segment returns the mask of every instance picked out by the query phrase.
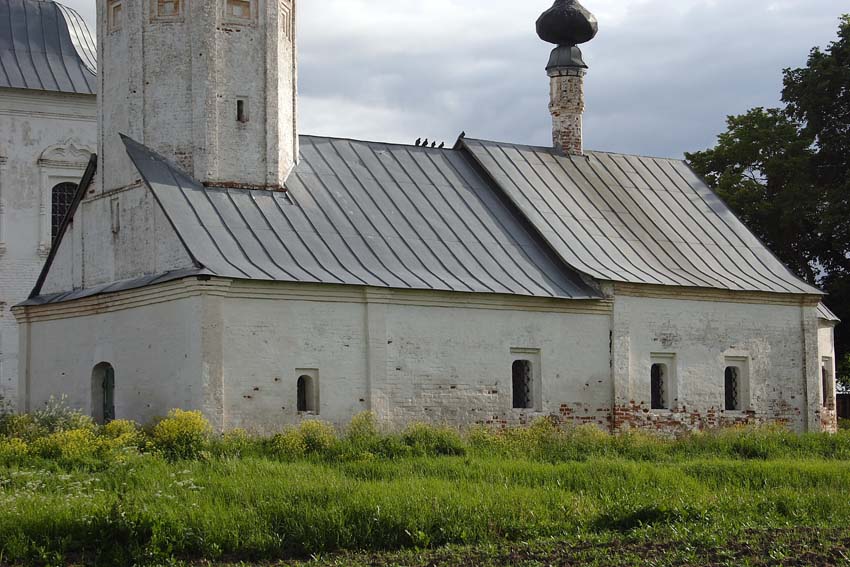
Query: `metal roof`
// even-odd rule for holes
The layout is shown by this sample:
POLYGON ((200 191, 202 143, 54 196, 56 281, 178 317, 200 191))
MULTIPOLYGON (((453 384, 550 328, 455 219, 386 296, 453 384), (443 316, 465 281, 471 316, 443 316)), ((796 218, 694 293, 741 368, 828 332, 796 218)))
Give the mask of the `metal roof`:
POLYGON ((78 13, 56 2, 44 0, 0 0, 0 87, 84 94, 96 94, 96 51, 95 42, 84 21, 78 13))
POLYGON ((287 181, 287 192, 225 188, 205 188, 167 160, 134 141, 124 138, 129 154, 199 268, 219 276, 259 280, 363 285, 393 288, 505 294, 560 298, 600 298, 599 294, 559 260, 513 207, 476 171, 466 152, 325 138, 301 136, 301 161, 287 181))
POLYGON ((589 152, 585 157, 559 155, 552 149, 468 139, 462 139, 460 146, 465 147, 568 265, 596 279, 620 282, 767 292, 819 294, 823 293, 799 279, 773 255, 683 161, 595 152, 589 152))
POLYGON ((821 303, 818 306, 818 314, 819 318, 827 321, 839 323, 840 320, 825 304, 821 303))
POLYGON ((19 306, 35 306, 60 303, 106 294, 141 288, 194 276, 214 275, 203 269, 195 268, 190 269, 176 270, 159 274, 142 276, 137 278, 102 284, 90 288, 42 295, 33 295, 26 301, 19 304, 19 306))

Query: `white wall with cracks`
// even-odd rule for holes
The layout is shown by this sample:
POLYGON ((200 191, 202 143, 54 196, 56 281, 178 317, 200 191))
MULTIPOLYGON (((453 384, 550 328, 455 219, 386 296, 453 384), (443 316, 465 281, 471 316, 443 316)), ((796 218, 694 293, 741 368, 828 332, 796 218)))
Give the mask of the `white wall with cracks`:
POLYGON ((610 431, 644 427, 668 434, 732 424, 781 421, 796 431, 835 430, 834 415, 823 412, 819 395, 820 359, 828 346, 827 329, 817 323, 816 304, 764 294, 690 293, 610 287, 612 299, 593 301, 543 300, 505 296, 386 290, 357 287, 191 279, 53 305, 19 308, 17 314, 25 330, 20 348, 26 355, 21 387, 23 407, 35 407, 52 395, 64 394, 83 411, 92 411, 92 370, 104 361, 115 367, 116 416, 145 422, 175 407, 203 410, 219 429, 243 428, 267 432, 316 417, 341 425, 363 410, 373 410, 382 421, 398 426, 417 420, 463 426, 479 423, 501 426, 524 423, 546 415, 570 424, 595 424, 610 431), (651 409, 650 364, 660 355, 674 363, 675 396, 666 410, 651 409), (537 364, 532 388, 539 388, 533 408, 514 409, 512 363, 520 358, 537 364), (747 398, 738 412, 724 408, 724 371, 730 360, 746 361, 747 398), (298 412, 297 381, 304 373, 317 376, 317 411, 298 412))
POLYGON ((17 397, 18 375, 18 328, 11 307, 26 299, 35 284, 45 259, 51 248, 52 232, 52 188, 61 183, 78 183, 96 146, 96 101, 94 96, 18 89, 0 89, 0 396, 13 402, 17 397))

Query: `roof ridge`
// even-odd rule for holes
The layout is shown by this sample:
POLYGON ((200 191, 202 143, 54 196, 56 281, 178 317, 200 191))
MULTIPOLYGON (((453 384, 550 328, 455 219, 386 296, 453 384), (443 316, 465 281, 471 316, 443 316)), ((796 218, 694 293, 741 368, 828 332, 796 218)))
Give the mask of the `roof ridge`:
MULTIPOLYGON (((563 154, 559 154, 553 147, 530 144, 526 144, 478 138, 466 137, 465 139, 470 141, 494 144, 502 146, 522 147, 523 148, 546 151, 555 155, 560 155, 563 157, 582 157, 580 156, 568 156, 563 154)), ((628 157, 635 157, 645 159, 652 159, 687 163, 684 158, 678 158, 658 156, 602 150, 586 150, 586 154, 592 155, 596 154, 617 155, 628 157)))
POLYGON ((414 144, 410 144, 399 142, 394 142, 374 140, 367 140, 355 138, 312 134, 299 134, 299 138, 308 138, 341 141, 389 146, 411 148, 434 150, 450 151, 454 151, 454 148, 448 145, 442 148, 426 146, 417 146, 414 144))

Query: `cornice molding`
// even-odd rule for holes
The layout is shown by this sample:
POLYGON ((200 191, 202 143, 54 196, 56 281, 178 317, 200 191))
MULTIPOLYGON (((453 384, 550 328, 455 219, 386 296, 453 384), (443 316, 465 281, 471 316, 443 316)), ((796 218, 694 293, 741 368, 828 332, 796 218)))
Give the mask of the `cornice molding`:
POLYGON ((816 307, 822 299, 820 295, 804 294, 790 294, 712 289, 713 288, 695 288, 637 284, 630 284, 615 282, 614 287, 615 298, 619 296, 658 299, 756 304, 816 307))
POLYGON ((610 316, 614 307, 612 300, 581 300, 537 298, 505 295, 431 291, 399 290, 354 286, 337 286, 326 284, 312 284, 269 282, 256 282, 223 278, 200 279, 195 275, 183 279, 141 288, 79 299, 62 303, 12 308, 16 318, 22 323, 90 316, 200 296, 239 299, 279 300, 342 303, 402 305, 458 309, 457 308, 579 314, 610 316))

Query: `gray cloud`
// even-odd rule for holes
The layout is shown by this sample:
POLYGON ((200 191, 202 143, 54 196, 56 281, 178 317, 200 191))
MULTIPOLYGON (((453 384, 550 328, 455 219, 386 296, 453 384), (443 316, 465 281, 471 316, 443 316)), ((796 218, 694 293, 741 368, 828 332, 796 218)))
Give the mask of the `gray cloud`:
MULTIPOLYGON (((536 37, 533 26, 538 15, 552 3, 548 0, 517 2, 505 0, 302 0, 299 5, 300 127, 304 133, 404 142, 423 136, 451 143, 462 129, 471 136, 542 145, 549 145, 548 82, 544 69, 550 47, 536 37)), ((586 145, 591 148, 671 157, 709 146, 724 127, 725 117, 752 107, 778 105, 782 68, 802 66, 811 47, 834 40, 840 13, 850 11, 844 0, 584 0, 600 21, 600 36, 583 48, 590 70, 587 79, 586 145)), ((94 0, 62 0, 93 22, 94 0)))

